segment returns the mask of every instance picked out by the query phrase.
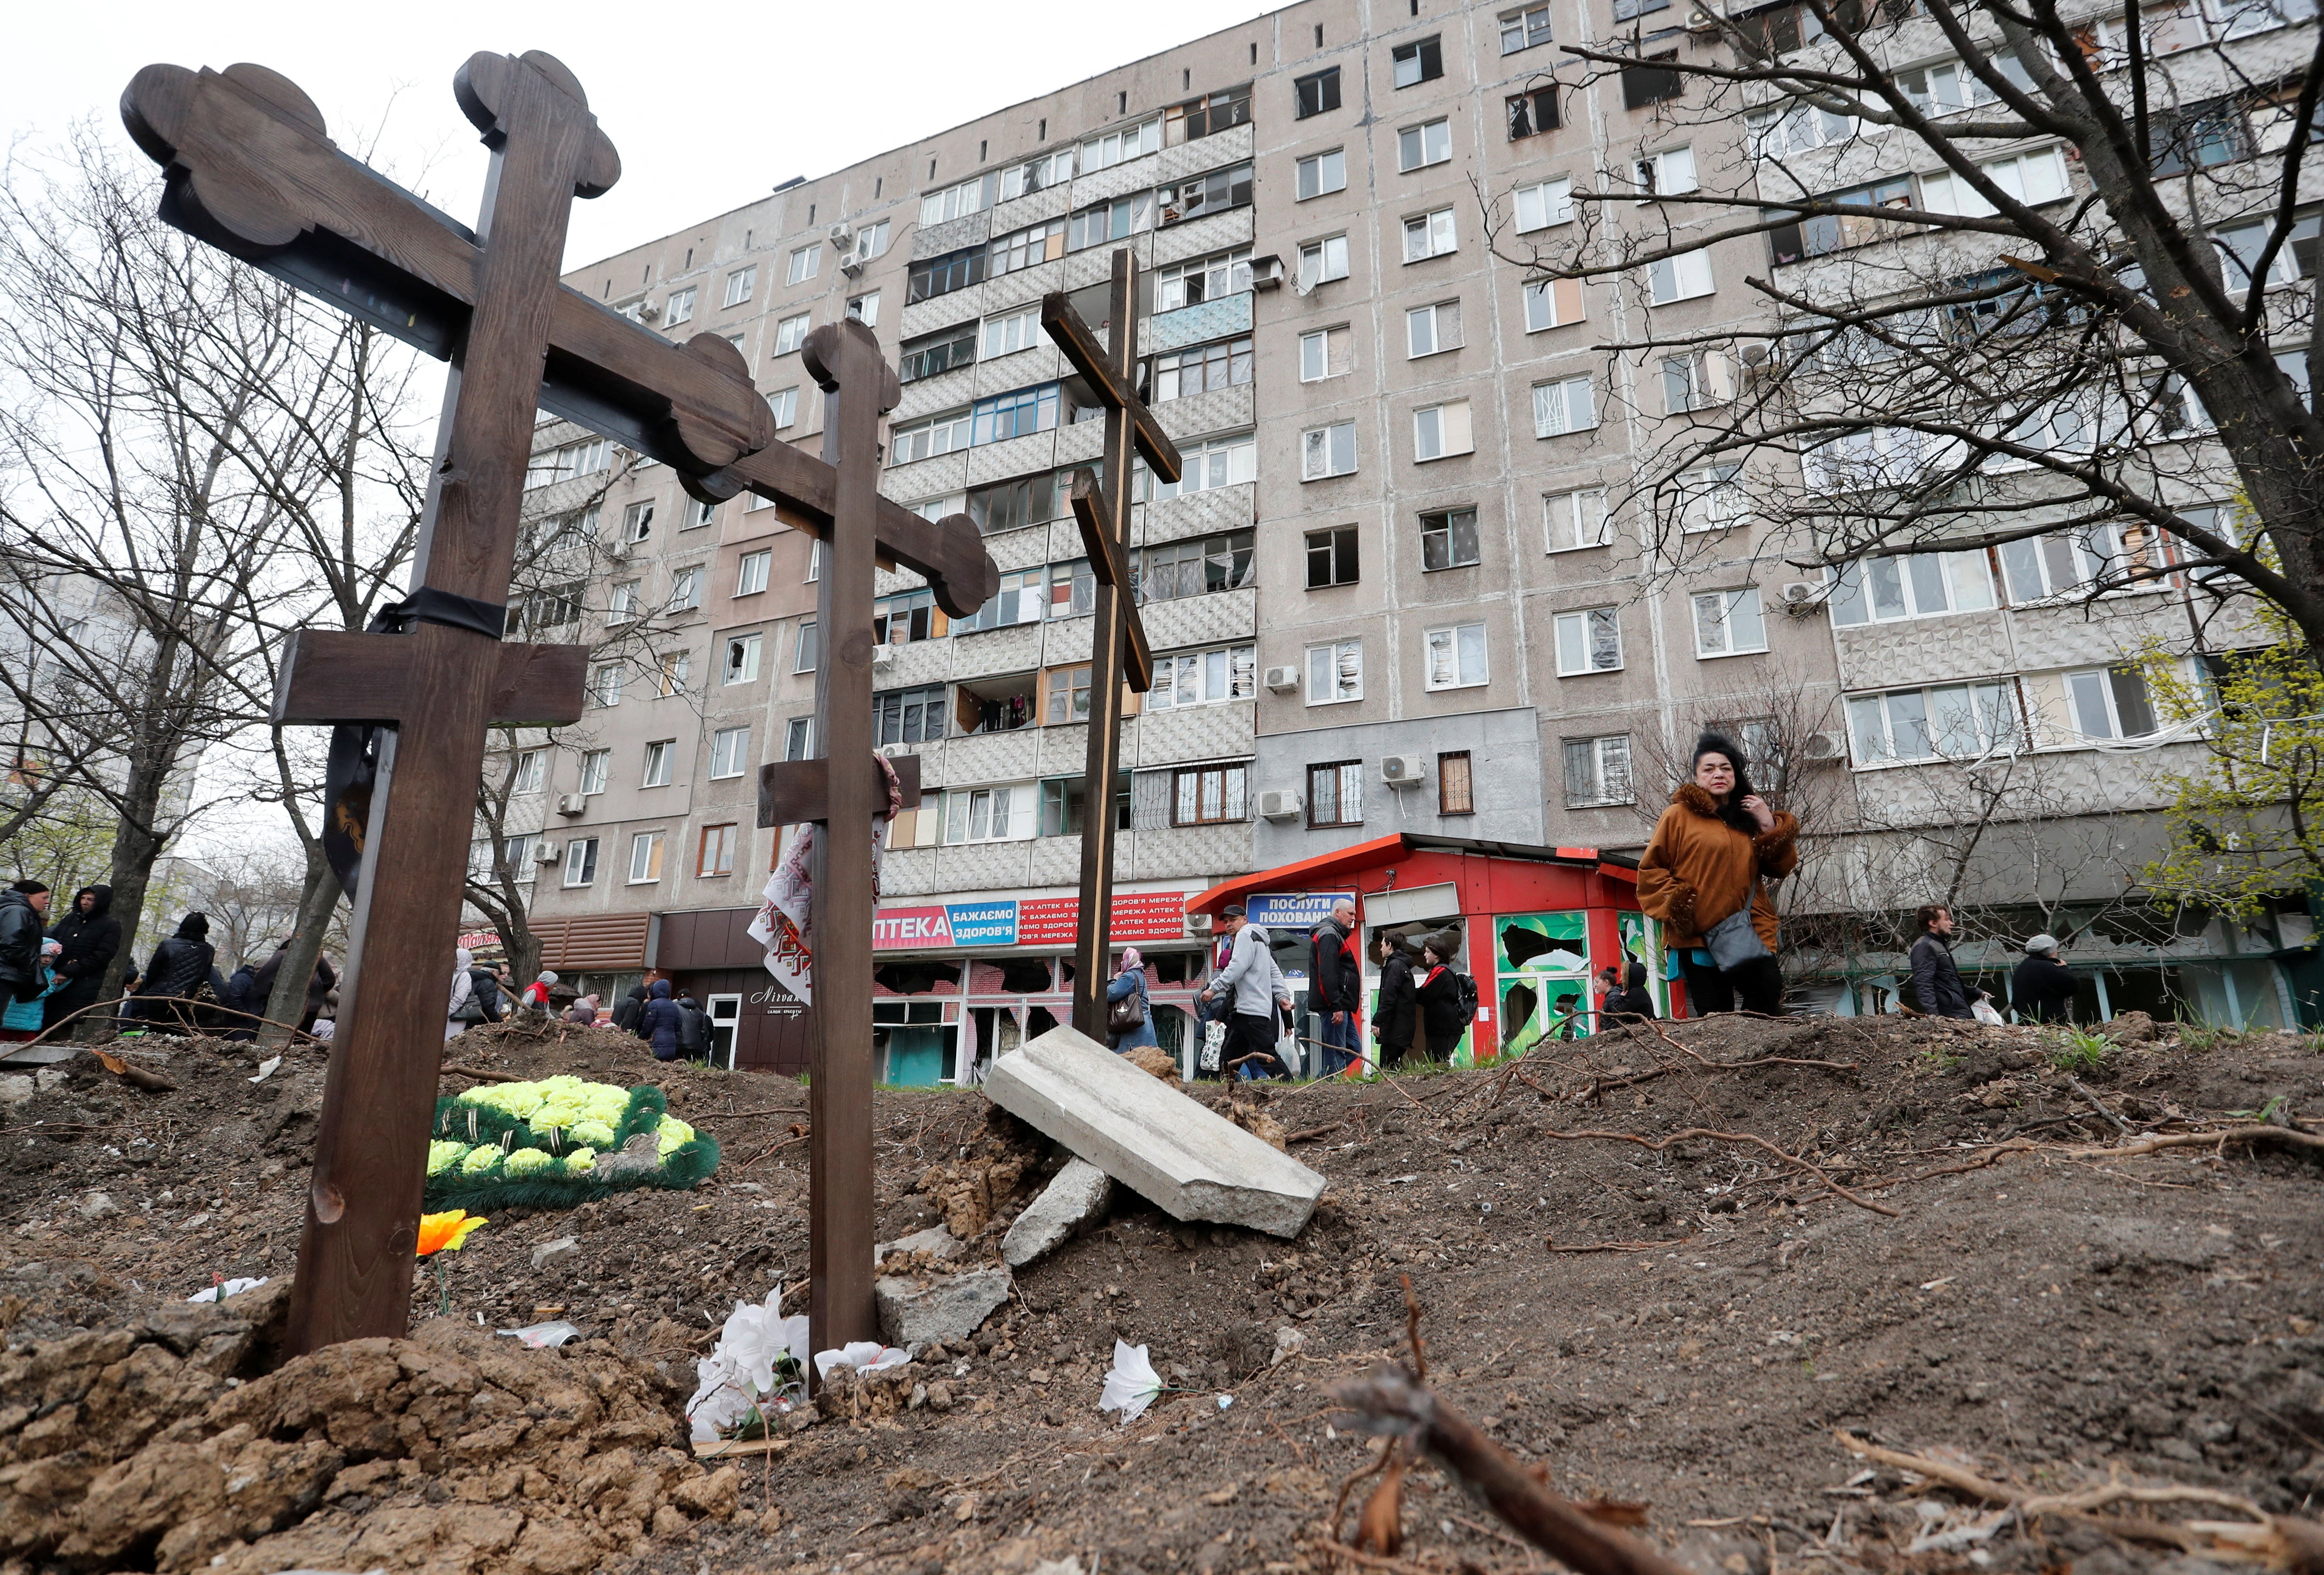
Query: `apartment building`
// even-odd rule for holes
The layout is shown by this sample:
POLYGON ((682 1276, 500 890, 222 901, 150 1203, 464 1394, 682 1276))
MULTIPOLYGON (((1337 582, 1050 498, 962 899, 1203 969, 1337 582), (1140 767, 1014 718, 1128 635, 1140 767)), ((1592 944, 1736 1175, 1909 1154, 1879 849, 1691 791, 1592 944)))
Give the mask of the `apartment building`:
MULTIPOLYGON (((929 516, 970 513, 1002 570, 1001 593, 973 618, 948 620, 910 574, 881 575, 876 709, 882 748, 918 754, 924 796, 892 825, 876 943, 888 1075, 947 1079, 1065 1015, 1080 824, 1100 812, 1121 826, 1113 935, 1147 952, 1166 1043, 1179 1044, 1207 949, 1185 905, 1214 884, 1400 834, 1523 847, 1638 847, 1666 786, 1655 769, 1711 722, 1757 737, 1779 689, 1835 719, 1770 769, 1837 774, 1886 805, 1886 832, 1959 812, 1921 765, 2011 736, 2050 756, 2107 834, 2151 807, 2153 758, 2110 751, 2154 728, 2122 664, 2146 631, 2183 638, 2182 586, 2132 596, 2103 620, 2071 605, 2075 544, 1872 560, 1837 584, 1785 566, 1713 474, 1686 520, 1684 567, 1672 573, 1626 497, 1667 425, 1727 396, 1732 365, 1641 364, 1601 348, 1643 327, 1767 330, 1765 299, 1741 283, 1771 263, 1765 238, 1733 240, 1624 281, 1548 281, 1491 241, 1574 223, 1570 190, 1652 168, 1666 193, 1748 157, 1744 124, 1674 131, 1665 73, 1581 76, 1554 47, 1668 23, 1668 49, 1712 49, 1663 0, 1554 0, 1524 5, 1308 0, 770 196, 567 275, 568 285, 674 339, 723 334, 747 360, 787 442, 814 446, 824 410, 798 353, 813 327, 853 315, 876 331, 904 380, 887 432, 883 492, 929 516), (1038 327, 1041 297, 1064 289, 1098 322, 1113 249, 1124 244, 1146 270, 1140 377, 1186 464, 1176 484, 1133 474, 1132 554, 1158 677, 1125 727, 1120 780, 1083 782, 1093 587, 1064 487, 1102 447, 1094 403, 1038 327)), ((816 545, 774 505, 690 501, 669 474, 566 424, 543 421, 528 514, 587 572, 541 591, 527 622, 599 644, 589 717, 516 764, 512 816, 551 962, 612 984, 658 965, 706 996, 741 1064, 799 1064, 800 1018, 742 935, 784 834, 753 824, 757 765, 812 752, 816 545)), ((1882 960, 1830 959, 1828 997, 1840 1010, 1873 1005, 1882 960)), ((1643 197, 1607 223, 1677 226, 1710 221, 1643 197)), ((2121 859, 2075 873, 2093 901, 2120 889, 2121 859)), ((2175 939, 2187 958, 2237 948, 2175 939)))

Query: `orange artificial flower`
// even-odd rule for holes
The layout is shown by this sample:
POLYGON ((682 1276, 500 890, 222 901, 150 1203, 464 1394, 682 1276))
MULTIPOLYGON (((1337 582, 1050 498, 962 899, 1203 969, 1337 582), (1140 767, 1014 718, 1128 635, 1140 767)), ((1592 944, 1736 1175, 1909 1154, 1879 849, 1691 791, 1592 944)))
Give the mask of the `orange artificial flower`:
POLYGON ((459 1250, 470 1234, 486 1223, 484 1217, 469 1217, 464 1209, 447 1212, 423 1215, 420 1224, 417 1249, 417 1256, 427 1257, 444 1249, 459 1250))

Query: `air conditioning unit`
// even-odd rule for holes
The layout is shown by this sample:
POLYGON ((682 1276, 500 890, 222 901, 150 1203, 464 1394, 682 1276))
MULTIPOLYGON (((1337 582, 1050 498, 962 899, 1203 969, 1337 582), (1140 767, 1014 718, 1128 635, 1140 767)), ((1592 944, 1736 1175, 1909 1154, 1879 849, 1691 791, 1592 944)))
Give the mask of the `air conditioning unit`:
POLYGON ((632 544, 627 540, 617 539, 606 544, 605 552, 608 560, 616 563, 625 560, 629 557, 632 544))
POLYGON ((865 265, 863 259, 851 255, 843 256, 839 265, 840 272, 850 279, 858 277, 863 272, 865 265))
POLYGON ((554 864, 562 856, 559 843, 544 840, 534 846, 532 856, 535 862, 543 865, 554 864))
POLYGON ((637 320, 643 324, 658 320, 663 310, 661 304, 650 300, 640 300, 635 309, 637 320))
POLYGON ((1818 732, 1810 734, 1804 741, 1800 752, 1803 760, 1812 763, 1827 763, 1838 761, 1844 757, 1844 741, 1840 734, 1831 732, 1818 732))
POLYGON ((1818 587, 1807 581, 1787 582, 1782 586, 1781 596, 1784 610, 1788 614, 1796 617, 1811 615, 1818 607, 1818 587))
POLYGON ((1272 667, 1265 668, 1263 680, 1265 686, 1271 691, 1279 693, 1296 692, 1301 686, 1298 667, 1287 665, 1272 667))
POLYGON ((1425 758, 1418 755, 1388 755, 1382 760, 1382 779, 1391 788, 1406 789, 1419 786, 1425 779, 1426 770, 1425 758))
POLYGON ((891 645, 883 644, 875 647, 872 655, 872 666, 876 670, 883 670, 893 667, 896 659, 896 648, 891 645))
MULTIPOLYGON (((917 745, 908 742, 881 744, 878 751, 884 756, 891 760, 910 756, 915 752, 917 745)), ((923 786, 924 789, 930 785, 924 781, 923 786)))
POLYGON ((831 224, 827 231, 828 238, 835 247, 844 250, 852 245, 856 233, 851 226, 844 222, 831 224))
POLYGON ((1185 927, 1191 935, 1208 935, 1212 930, 1213 920, 1211 914, 1196 912, 1185 915, 1185 927))
POLYGON ((1295 790, 1273 790, 1260 793, 1258 797, 1258 810, 1262 818, 1277 821, 1294 819, 1305 813, 1304 795, 1295 790))
POLYGON ((571 816, 584 815, 587 809, 587 795, 574 793, 558 796, 557 803, 557 811, 559 815, 571 816))
POLYGON ((1251 266, 1251 287, 1254 291, 1267 291, 1279 289, 1285 281, 1286 272, 1284 263, 1278 255, 1271 254, 1252 259, 1251 266))

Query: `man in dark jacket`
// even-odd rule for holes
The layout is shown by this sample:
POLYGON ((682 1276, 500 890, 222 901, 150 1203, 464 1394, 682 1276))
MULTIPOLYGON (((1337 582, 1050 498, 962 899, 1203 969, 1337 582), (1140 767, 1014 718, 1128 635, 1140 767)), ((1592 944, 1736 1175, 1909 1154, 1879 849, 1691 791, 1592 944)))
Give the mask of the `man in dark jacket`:
POLYGON ((1323 1018, 1319 1075, 1335 1075, 1361 1055, 1358 1025, 1360 1007, 1361 969, 1355 937, 1355 907, 1350 899, 1337 899, 1328 918, 1313 931, 1311 987, 1314 1007, 1323 1018))
POLYGON ((2073 974, 2059 959, 2059 942, 2047 933, 2035 935, 2025 943, 2026 958, 2016 966, 2012 981, 2014 1002, 2021 1016, 2036 1023, 2070 1024, 2076 987, 2073 974))
POLYGON ((24 879, 14 881, 5 892, 0 892, 0 990, 5 990, 13 1000, 23 1002, 37 999, 47 987, 40 962, 44 936, 42 921, 51 899, 50 888, 38 880, 24 879))
POLYGON ((709 1043, 708 1018, 690 993, 680 993, 676 999, 679 1018, 678 1046, 682 1058, 693 1062, 706 1060, 709 1043))
POLYGON ((1956 926, 1949 908, 1942 905, 1925 905, 1916 912, 1921 932, 1910 951, 1914 1001, 1925 1015, 1971 1020, 1970 995, 1960 979, 1950 951, 1950 939, 1956 926))
POLYGON ((643 1014, 650 996, 647 985, 641 981, 631 989, 614 1009, 612 1026, 644 1039, 649 1036, 642 1021, 643 1014))
POLYGON ((113 891, 108 885, 93 885, 76 891, 68 913, 52 926, 49 936, 63 945, 54 970, 61 981, 44 1004, 44 1033, 70 1032, 69 1025, 79 1020, 74 1015, 97 1003, 103 988, 105 972, 121 945, 121 925, 109 912, 113 891))
POLYGON ((210 981, 214 969, 214 949, 207 940, 209 921, 202 912, 186 914, 173 936, 158 946, 141 980, 134 1006, 135 1015, 147 1021, 189 1027, 196 1019, 194 1003, 210 981))
POLYGON ((225 1026, 221 1036, 233 1042, 249 1042, 256 1036, 257 1018, 263 1015, 267 995, 258 985, 259 970, 246 958, 227 980, 221 999, 225 1026))

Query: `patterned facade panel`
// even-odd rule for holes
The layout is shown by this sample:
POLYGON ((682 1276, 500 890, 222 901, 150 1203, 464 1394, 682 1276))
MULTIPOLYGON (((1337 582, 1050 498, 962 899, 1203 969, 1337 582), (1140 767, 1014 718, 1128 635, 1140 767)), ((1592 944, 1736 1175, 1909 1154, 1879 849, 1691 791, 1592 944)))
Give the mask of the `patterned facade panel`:
POLYGON ((993 233, 993 210, 984 210, 931 226, 916 229, 909 254, 914 262, 937 256, 986 242, 993 233))
POLYGON ((957 680, 1034 669, 1039 663, 1043 630, 1038 624, 1024 624, 954 637, 954 676, 957 680))
POLYGON ((1075 180, 1072 186, 1071 207, 1077 208, 1157 185, 1166 178, 1162 173, 1163 155, 1147 155, 1075 180))
POLYGON ((933 848, 889 849, 881 861, 880 878, 881 899, 935 894, 938 849, 933 848))
POLYGON ((1045 338, 1032 347, 980 363, 973 371, 975 397, 982 398, 1060 379, 1067 373, 1062 355, 1045 338))
POLYGON ((991 285, 980 283, 918 302, 910 302, 904 307, 899 323, 899 337, 909 340, 985 314, 991 285))
POLYGON ((1003 573, 1036 566, 1052 560, 1049 549, 1050 527, 1029 527, 1006 530, 983 538, 988 552, 1003 573))
POLYGON ((1251 332, 1253 294, 1247 290, 1155 315, 1141 324, 1141 336, 1146 353, 1150 354, 1251 332))
POLYGON ((1036 433, 979 446, 967 451, 966 481, 972 486, 1036 473, 1055 465, 1062 435, 1054 430, 1036 433))
POLYGON ((1029 864, 1033 842, 1017 842, 951 845, 936 850, 936 889, 946 893, 1021 887, 1029 884, 1029 864))
MULTIPOLYGON (((1034 887, 1076 886, 1081 876, 1082 840, 1079 834, 1039 836, 1031 843, 1031 871, 1029 884, 1034 887)), ((1125 833, 1117 835, 1115 870, 1119 871, 1130 866, 1129 852, 1133 834, 1125 833)))
MULTIPOLYGON (((1063 283, 1057 287, 1069 291, 1077 291, 1111 280, 1112 247, 1093 247, 1070 254, 1064 260, 1065 271, 1063 283)), ((1133 237, 1133 243, 1144 237, 1133 237)))
POLYGON ((1159 170, 1155 179, 1157 185, 1249 161, 1252 156, 1254 128, 1249 122, 1214 134, 1164 149, 1158 159, 1159 170))
POLYGON ((2150 638, 2185 640, 2185 613, 2177 600, 2163 594, 2104 596, 2091 608, 2080 605, 2016 610, 2009 615, 2021 668, 2026 670, 2103 664, 2121 660, 2150 638))
POLYGON ((1842 686, 1856 690, 1994 677, 2011 668, 2009 642, 2001 614, 1980 614, 1916 619, 1835 630, 1842 686))
POLYGON ((1093 644, 1093 617, 1081 616, 1056 621, 1046 625, 1043 657, 1043 666, 1052 667, 1089 661, 1093 644))
POLYGON ((1225 531, 1253 528, 1256 512, 1256 484, 1245 483, 1155 502, 1145 506, 1142 543, 1160 543, 1225 531))
POLYGON ((1159 420, 1175 443, 1253 426, 1255 400, 1253 385, 1247 383, 1165 402, 1155 408, 1159 420))
POLYGON ((925 640, 905 645, 885 647, 891 654, 888 667, 875 669, 875 686, 881 688, 910 686, 944 682, 950 677, 953 661, 953 642, 948 640, 925 640))
POLYGON ((1255 709, 1252 702, 1233 702, 1146 714, 1140 720, 1136 763, 1141 769, 1185 761, 1236 759, 1250 756, 1255 752, 1255 709))
POLYGON ((1086 464, 1100 457, 1104 448, 1105 422, 1100 419, 1080 422, 1063 428, 1056 435, 1056 463, 1060 465, 1086 464))
POLYGON ((978 374, 975 366, 959 368, 903 385, 899 404, 890 418, 891 427, 970 404, 978 392, 978 374))
POLYGON ((920 762, 920 779, 924 792, 939 788, 945 784, 945 741, 930 740, 906 746, 894 746, 896 754, 908 753, 917 756, 920 762))
POLYGON ((946 787, 1030 780, 1038 775, 1040 729, 1029 726, 1005 732, 946 739, 946 787))
POLYGON ((999 203, 989 211, 991 235, 1006 235, 1030 225, 1066 213, 1073 203, 1070 185, 1057 185, 1008 202, 999 203))
POLYGON ((884 495, 907 502, 963 491, 967 484, 969 454, 963 452, 939 456, 899 466, 891 466, 883 473, 881 490, 884 495))
POLYGON ((1003 313, 1013 309, 1038 305, 1046 294, 1066 287, 1066 259, 1060 258, 988 278, 983 288, 989 292, 983 309, 986 315, 1003 313))
POLYGON ((1250 206, 1189 221, 1157 231, 1153 243, 1154 267, 1160 268, 1176 262, 1252 244, 1254 230, 1254 209, 1250 206))
POLYGON ((1137 856, 1130 867, 1133 880, 1210 880, 1254 868, 1251 832, 1247 822, 1229 824, 1186 827, 1167 827, 1139 831, 1137 834, 1137 856))
POLYGON ((1079 776, 1086 763, 1087 729, 1085 725, 1069 724, 1040 728, 1039 774, 1044 778, 1079 776))
POLYGON ((926 584, 924 577, 909 570, 899 568, 890 570, 874 566, 874 597, 887 595, 920 588, 926 584))
POLYGON ((1157 652, 1194 646, 1256 638, 1256 587, 1244 588, 1150 603, 1141 612, 1150 647, 1157 652))
POLYGON ((1065 562, 1085 557, 1085 550, 1077 521, 1069 515, 1051 522, 1047 532, 1047 562, 1065 562))

